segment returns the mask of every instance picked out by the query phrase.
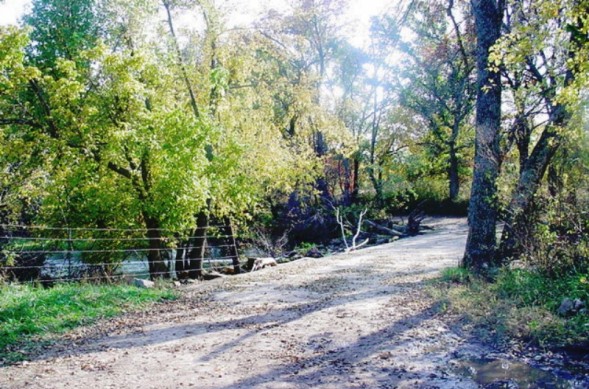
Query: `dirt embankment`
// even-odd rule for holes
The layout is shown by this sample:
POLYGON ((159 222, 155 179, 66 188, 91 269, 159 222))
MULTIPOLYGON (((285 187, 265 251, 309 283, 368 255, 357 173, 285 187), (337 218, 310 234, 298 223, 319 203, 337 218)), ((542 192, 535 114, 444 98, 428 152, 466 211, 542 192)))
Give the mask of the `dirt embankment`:
POLYGON ((121 318, 73 333, 66 342, 27 364, 3 368, 0 375, 0 387, 13 388, 132 388, 417 388, 477 388, 477 384, 454 368, 459 360, 473 356, 479 357, 492 353, 489 349, 452 331, 423 290, 426 280, 437 275, 441 269, 457 264, 463 252, 466 236, 466 224, 464 219, 435 220, 435 230, 428 234, 352 253, 317 259, 305 259, 256 272, 188 287, 181 301, 160 307, 158 312, 121 318))

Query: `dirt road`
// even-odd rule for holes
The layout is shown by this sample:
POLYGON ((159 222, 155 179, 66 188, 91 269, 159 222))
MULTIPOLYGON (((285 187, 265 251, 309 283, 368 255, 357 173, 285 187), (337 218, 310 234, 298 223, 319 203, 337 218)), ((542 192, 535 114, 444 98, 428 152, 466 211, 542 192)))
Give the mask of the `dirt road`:
POLYGON ((185 287, 186 299, 160 307, 157 312, 108 321, 72 334, 68 340, 29 364, 2 368, 0 376, 0 388, 183 388, 427 388, 473 388, 479 385, 457 373, 452 366, 456 359, 470 354, 477 355, 491 351, 455 333, 440 319, 432 302, 423 291, 426 280, 437 275, 441 269, 457 264, 463 252, 466 236, 466 222, 462 219, 438 220, 434 232, 386 245, 319 259, 304 259, 257 272, 185 287))

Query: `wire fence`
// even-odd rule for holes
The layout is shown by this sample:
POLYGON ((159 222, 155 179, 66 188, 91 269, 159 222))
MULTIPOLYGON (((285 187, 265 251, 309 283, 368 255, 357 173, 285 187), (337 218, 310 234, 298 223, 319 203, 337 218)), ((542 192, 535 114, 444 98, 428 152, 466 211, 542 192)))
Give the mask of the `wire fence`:
POLYGON ((178 278, 196 274, 200 275, 204 271, 230 272, 240 265, 236 242, 230 225, 214 225, 196 228, 184 236, 175 236, 167 229, 83 228, 57 227, 36 225, 0 224, 0 279, 24 283, 85 281, 92 282, 117 281, 132 278, 178 278), (163 236, 152 236, 154 231, 163 236))

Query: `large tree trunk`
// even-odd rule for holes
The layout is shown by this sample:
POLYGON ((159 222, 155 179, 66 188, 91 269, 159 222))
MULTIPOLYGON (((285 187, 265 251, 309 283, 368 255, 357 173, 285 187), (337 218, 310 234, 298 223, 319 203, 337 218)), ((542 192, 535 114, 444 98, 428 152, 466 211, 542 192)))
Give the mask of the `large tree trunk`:
POLYGON ((188 253, 188 262, 187 264, 188 274, 191 279, 202 279, 202 266, 206 248, 207 232, 209 222, 209 218, 207 214, 201 211, 196 218, 196 227, 192 237, 191 238, 191 247, 188 253))
POLYGON ((476 54, 477 60, 478 90, 476 108, 476 136, 474 173, 469 210, 469 231, 465 253, 462 264, 467 267, 479 272, 484 272, 487 267, 496 265, 495 260, 497 208, 496 201, 496 180, 499 174, 500 160, 499 135, 501 116, 501 81, 499 73, 490 71, 488 65, 489 51, 500 36, 504 4, 502 0, 471 0, 475 17, 477 42, 477 49, 476 54))
POLYGON ((181 244, 183 243, 181 241, 180 243, 176 250, 175 267, 176 276, 179 278, 185 278, 186 262, 185 263, 186 257, 187 247, 181 244))
POLYGON ((520 173, 518 183, 512 195, 506 215, 504 228, 498 253, 498 260, 503 261, 516 258, 522 254, 524 247, 523 243, 528 240, 530 230, 528 225, 530 221, 526 216, 530 214, 534 198, 549 165, 560 144, 560 137, 558 128, 566 126, 571 116, 564 106, 558 104, 549 118, 552 125, 543 132, 541 137, 531 154, 520 168, 520 173))
POLYGON ((147 231, 147 236, 149 243, 148 260, 150 277, 151 279, 164 278, 168 278, 170 277, 168 265, 164 259, 163 252, 165 248, 162 243, 162 238, 159 220, 149 216, 144 213, 144 220, 147 231))
POLYGON ((227 235, 227 240, 230 242, 229 247, 229 255, 232 259, 232 263, 234 270, 234 274, 240 274, 241 270, 238 251, 237 244, 235 238, 233 226, 229 217, 225 217, 224 219, 226 235, 227 235))

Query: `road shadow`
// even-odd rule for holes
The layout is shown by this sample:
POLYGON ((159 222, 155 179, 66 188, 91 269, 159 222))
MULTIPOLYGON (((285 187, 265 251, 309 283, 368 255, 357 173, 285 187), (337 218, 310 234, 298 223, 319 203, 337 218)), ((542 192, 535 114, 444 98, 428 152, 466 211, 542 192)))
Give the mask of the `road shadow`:
MULTIPOLYGON (((317 386, 323 384, 333 384, 340 388, 347 379, 349 387, 394 387, 395 382, 414 378, 418 380, 423 379, 423 372, 417 371, 408 371, 404 368, 395 366, 387 361, 396 359, 396 352, 407 346, 410 341, 402 338, 403 333, 418 327, 424 322, 435 316, 435 309, 430 308, 419 311, 415 314, 401 319, 379 330, 360 337, 355 342, 334 348, 327 347, 323 349, 314 348, 305 350, 307 354, 311 352, 315 355, 299 358, 293 357, 291 362, 283 363, 276 367, 218 388, 223 389, 249 388, 258 387, 273 383, 292 384, 301 388, 317 386), (371 386, 356 386, 353 380, 363 381, 362 385, 366 385, 366 377, 370 377, 371 386), (384 361, 387 366, 381 367, 382 363, 373 363, 379 359, 384 361)), ((434 376, 427 379, 433 383, 434 376)), ((254 365, 251 370, 256 370, 254 365)))
MULTIPOLYGON (((223 353, 230 351, 248 339, 268 329, 283 326, 301 319, 313 313, 351 303, 368 302, 373 299, 404 295, 407 291, 421 289, 428 281, 392 283, 373 287, 364 285, 359 291, 354 283, 348 286, 336 288, 338 293, 304 291, 306 292, 287 300, 283 303, 279 303, 280 299, 272 294, 277 293, 291 294, 298 287, 269 288, 266 293, 274 302, 274 307, 259 313, 251 313, 257 306, 237 308, 233 314, 238 317, 213 323, 207 322, 205 317, 200 323, 198 317, 189 324, 171 325, 159 328, 145 328, 141 325, 130 327, 121 334, 112 336, 104 335, 77 340, 78 345, 74 348, 68 347, 67 341, 59 341, 45 353, 32 357, 32 361, 46 360, 64 355, 77 356, 101 351, 107 349, 131 349, 191 339, 197 337, 213 336, 217 332, 247 329, 246 333, 231 339, 211 351, 203 360, 210 360, 223 353)), ((400 277, 427 275, 433 271, 427 268, 421 270, 390 272, 386 273, 388 280, 394 279, 396 275, 400 277)), ((223 304, 220 300, 212 304, 223 304)), ((380 281, 387 281, 383 277, 380 281)))

